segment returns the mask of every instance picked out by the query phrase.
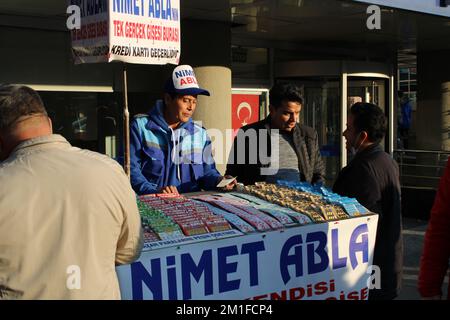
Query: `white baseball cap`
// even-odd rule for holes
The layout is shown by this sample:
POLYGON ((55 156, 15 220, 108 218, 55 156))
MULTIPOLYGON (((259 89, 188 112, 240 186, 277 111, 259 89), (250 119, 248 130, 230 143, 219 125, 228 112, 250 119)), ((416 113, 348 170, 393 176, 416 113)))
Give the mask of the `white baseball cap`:
POLYGON ((174 69, 170 78, 166 82, 164 89, 165 93, 174 93, 182 95, 203 95, 210 96, 210 93, 206 90, 199 87, 195 74, 191 66, 187 65, 179 65, 174 69))

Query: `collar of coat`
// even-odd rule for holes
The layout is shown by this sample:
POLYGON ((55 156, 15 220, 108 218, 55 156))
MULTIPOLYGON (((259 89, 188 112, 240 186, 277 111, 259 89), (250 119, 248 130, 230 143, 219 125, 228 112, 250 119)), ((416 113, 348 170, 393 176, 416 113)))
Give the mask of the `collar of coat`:
POLYGON ((352 163, 356 160, 357 161, 365 158, 372 154, 380 152, 383 152, 383 150, 381 146, 377 143, 375 143, 369 146, 357 153, 351 161, 350 163, 352 163))

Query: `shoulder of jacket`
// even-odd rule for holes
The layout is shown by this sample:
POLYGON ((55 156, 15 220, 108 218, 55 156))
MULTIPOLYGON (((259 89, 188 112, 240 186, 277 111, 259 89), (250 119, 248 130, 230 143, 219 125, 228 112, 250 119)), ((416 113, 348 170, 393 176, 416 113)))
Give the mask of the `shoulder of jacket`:
POLYGON ((133 119, 145 118, 145 117, 149 118, 149 115, 144 113, 139 113, 135 115, 134 114, 133 119))
POLYGON ((99 161, 96 163, 102 163, 106 166, 120 173, 121 174, 123 173, 123 169, 117 161, 104 154, 103 154, 93 151, 86 149, 75 148, 73 150, 80 153, 81 154, 87 159, 92 159, 90 160, 99 161))
POLYGON ((194 128, 200 130, 201 132, 205 132, 208 130, 205 127, 193 121, 192 120, 192 124, 194 128))
POLYGON ((136 125, 140 127, 145 126, 150 120, 150 116, 147 114, 138 114, 133 117, 133 119, 132 124, 136 125))
POLYGON ((299 125, 300 132, 305 136, 313 138, 315 138, 315 137, 317 134, 316 130, 314 128, 304 125, 299 125))
POLYGON ((245 130, 252 129, 264 129, 265 127, 266 122, 264 118, 263 120, 258 121, 254 123, 249 124, 240 128, 240 130, 247 131, 245 130))

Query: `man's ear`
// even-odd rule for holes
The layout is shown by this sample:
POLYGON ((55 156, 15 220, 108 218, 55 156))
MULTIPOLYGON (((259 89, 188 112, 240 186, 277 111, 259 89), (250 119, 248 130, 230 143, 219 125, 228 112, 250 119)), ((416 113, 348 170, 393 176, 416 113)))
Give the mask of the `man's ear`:
POLYGON ((269 113, 272 114, 276 112, 276 108, 271 104, 269 106, 269 113))
POLYGON ((50 117, 47 117, 49 126, 51 132, 53 133, 52 125, 52 121, 50 117))
POLYGON ((368 137, 368 133, 365 131, 361 131, 360 135, 362 140, 362 141, 367 142, 369 142, 368 137))
POLYGON ((164 94, 164 101, 165 105, 169 105, 171 103, 172 99, 172 98, 169 94, 165 93, 164 94))

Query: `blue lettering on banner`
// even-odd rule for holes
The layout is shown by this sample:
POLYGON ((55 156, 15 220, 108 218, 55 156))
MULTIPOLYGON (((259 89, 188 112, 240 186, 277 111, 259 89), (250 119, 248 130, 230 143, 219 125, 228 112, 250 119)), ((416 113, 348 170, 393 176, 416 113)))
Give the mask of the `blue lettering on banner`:
POLYGON ((326 250, 327 240, 327 234, 320 231, 318 232, 309 233, 306 238, 307 247, 308 265, 308 274, 314 274, 319 273, 327 269, 329 262, 328 254, 326 250), (317 254, 320 258, 319 262, 316 263, 315 260, 317 254), (315 250, 315 242, 319 242, 317 247, 315 250))
MULTIPOLYGON (((179 299, 178 290, 181 284, 182 300, 192 299, 193 294, 197 292, 201 296, 209 296, 215 294, 245 289, 244 284, 247 288, 260 285, 259 273, 261 266, 258 262, 259 257, 267 249, 263 240, 253 242, 243 243, 211 249, 199 250, 154 258, 143 263, 139 261, 131 264, 132 299, 143 300, 144 284, 154 300, 169 299, 179 299), (240 268, 239 272, 246 271, 242 274, 238 273, 238 265, 245 262, 240 256, 248 256, 248 269, 240 268), (219 281, 215 286, 214 281, 219 281)), ((341 256, 339 250, 343 243, 339 239, 339 228, 330 229, 331 237, 330 253, 327 249, 328 233, 323 231, 317 231, 304 234, 297 234, 288 238, 282 246, 279 258, 280 274, 285 286, 293 277, 297 278, 322 272, 329 268, 333 270, 347 267, 348 260, 354 270, 361 263, 369 263, 369 247, 368 228, 367 224, 360 224, 351 233, 348 245, 348 256, 341 256), (359 253, 363 260, 358 261, 359 253)))
POLYGON ((219 284, 219 292, 221 293, 235 290, 239 289, 240 280, 228 280, 228 274, 236 272, 237 268, 237 262, 227 263, 227 258, 238 254, 237 246, 227 246, 229 247, 218 248, 218 262, 219 284))
POLYGON ((109 12, 108 11, 108 0, 70 0, 70 4, 78 6, 80 9, 80 14, 83 18, 87 16, 93 16, 105 13, 109 12))
POLYGON ((169 299, 171 300, 175 300, 178 298, 177 293, 177 286, 176 271, 175 262, 176 264, 175 258, 174 256, 170 256, 166 258, 167 266, 168 266, 167 271, 168 282, 169 292, 169 299))
POLYGON ((172 8, 171 0, 113 0, 113 12, 118 13, 140 16, 144 16, 145 13, 151 18, 163 19, 164 20, 178 21, 178 8, 172 8))
MULTIPOLYGON (((306 234, 306 255, 308 268, 307 269, 307 274, 314 274, 325 271, 329 265, 330 254, 326 251, 327 241, 327 234, 321 231, 306 234), (321 259, 316 263, 316 255, 321 259)), ((289 238, 283 246, 280 255, 280 272, 285 285, 291 280, 291 275, 288 267, 294 266, 295 274, 296 278, 304 276, 302 249, 303 251, 301 235, 296 235, 289 238), (293 253, 290 253, 293 247, 293 253)), ((356 255, 359 251, 362 255, 362 262, 366 264, 369 260, 368 228, 366 223, 355 228, 351 234, 349 246, 349 256, 352 268, 355 269, 358 265, 358 261, 356 255), (361 235, 361 242, 357 241, 361 235)), ((332 270, 346 267, 347 263, 347 257, 339 257, 339 237, 338 235, 339 229, 331 229, 331 246, 332 270)))
POLYGON ((350 258, 351 264, 353 269, 355 269, 358 263, 356 256, 356 252, 361 252, 363 257, 363 262, 366 263, 369 261, 368 252, 368 229, 367 224, 363 224, 355 228, 351 236, 349 248, 350 258), (361 242, 356 242, 360 234, 361 236, 361 242))
POLYGON ((256 286, 259 284, 258 275, 258 264, 257 255, 259 251, 264 251, 265 249, 264 242, 262 241, 258 241, 260 242, 255 242, 242 245, 241 254, 248 254, 249 256, 249 266, 250 282, 250 286, 256 286))
POLYGON ((138 262, 132 263, 131 266, 132 292, 133 300, 143 300, 143 291, 142 282, 149 288, 153 295, 153 300, 162 300, 163 296, 162 295, 161 267, 160 259, 151 259, 151 266, 152 274, 149 273, 142 263, 138 262))
POLYGON ((338 233, 338 229, 333 229, 331 230, 332 240, 332 258, 333 264, 332 269, 337 269, 346 267, 347 259, 346 257, 340 258, 339 255, 339 248, 338 233))
POLYGON ((295 266, 295 274, 297 278, 303 275, 303 269, 302 248, 301 243, 302 245, 302 239, 301 235, 297 235, 288 239, 283 246, 280 256, 280 271, 284 284, 287 284, 291 278, 289 273, 288 266, 293 265, 295 266), (292 247, 294 247, 294 254, 288 255, 292 247))
POLYGON ((150 4, 151 2, 153 4, 154 1, 154 4, 149 7, 153 9, 152 11, 149 11, 149 17, 160 18, 161 14, 161 9, 160 0, 150 0, 150 4))
POLYGON ((190 275, 193 275, 194 279, 199 282, 202 275, 204 274, 204 295, 207 296, 213 294, 213 277, 212 254, 212 250, 205 250, 202 255, 197 266, 189 253, 183 254, 181 256, 182 283, 183 293, 183 300, 191 299, 191 279, 190 275))
POLYGON ((153 0, 149 0, 149 5, 148 16, 150 17, 154 17, 155 15, 155 7, 154 2, 153 0))

